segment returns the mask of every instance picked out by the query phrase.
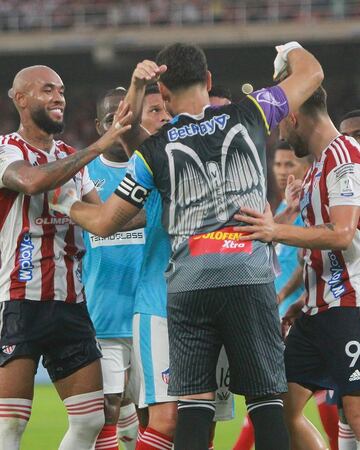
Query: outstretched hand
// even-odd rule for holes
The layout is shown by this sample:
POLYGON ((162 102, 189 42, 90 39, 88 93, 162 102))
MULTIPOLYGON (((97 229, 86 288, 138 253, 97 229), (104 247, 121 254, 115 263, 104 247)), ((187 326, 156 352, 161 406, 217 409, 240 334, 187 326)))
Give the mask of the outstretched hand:
POLYGON ((246 207, 242 208, 238 213, 234 215, 235 220, 249 224, 244 226, 235 227, 235 230, 242 232, 247 234, 239 239, 246 240, 258 240, 266 242, 270 242, 274 239, 276 225, 273 217, 269 203, 267 203, 264 213, 259 212, 246 207))
POLYGON ((112 125, 111 126, 104 135, 100 137, 96 143, 96 147, 100 154, 102 153, 118 143, 122 135, 128 131, 131 127, 132 112, 130 110, 129 104, 124 101, 121 101, 116 112, 115 112, 112 125))
POLYGON ((133 73, 131 82, 135 84, 138 87, 143 87, 147 85, 152 84, 158 81, 161 75, 167 70, 167 66, 165 65, 158 66, 155 62, 149 60, 145 60, 139 63, 138 63, 133 73))

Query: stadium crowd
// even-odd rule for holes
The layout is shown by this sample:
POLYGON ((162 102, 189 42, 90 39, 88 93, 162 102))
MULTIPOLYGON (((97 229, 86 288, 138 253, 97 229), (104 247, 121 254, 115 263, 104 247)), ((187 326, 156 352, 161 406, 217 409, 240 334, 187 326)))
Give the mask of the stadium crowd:
MULTIPOLYGON (((0 292, 0 450, 17 450, 31 413, 35 375, 40 356, 66 408, 70 424, 58 450, 117 450, 119 438, 127 450, 211 450, 217 422, 233 418, 232 393, 245 396, 248 416, 245 428, 247 448, 240 437, 235 450, 249 448, 255 440, 257 450, 326 450, 326 444, 302 414, 309 397, 317 392, 319 409, 332 450, 360 450, 360 416, 359 237, 360 165, 358 135, 359 110, 340 120, 340 134, 328 114, 327 95, 322 86, 324 75, 320 62, 295 41, 278 47, 274 65, 274 86, 249 92, 246 97, 213 84, 204 52, 198 46, 177 43, 161 49, 155 61, 142 61, 134 69, 128 89, 116 87, 104 93, 98 88, 74 90, 67 100, 67 126, 64 121, 65 93, 60 75, 46 66, 27 67, 16 74, 7 97, 0 97, 2 116, 0 144, 1 251, 0 292), (340 398, 327 403, 325 389, 340 398), (269 186, 264 168, 270 166, 269 186), (304 270, 304 283, 298 274, 304 270), (281 336, 279 311, 283 326, 281 336)), ((338 119, 354 105, 354 97, 338 89, 349 104, 332 95, 328 104, 338 119)), ((185 2, 193 19, 203 6, 202 1, 185 2)), ((229 3, 212 2, 221 17, 229 3)), ((48 2, 48 8, 69 6, 68 2, 48 2)), ((145 2, 131 2, 140 11, 145 2)), ((335 3, 323 1, 322 6, 332 7, 335 3)))
POLYGON ((341 18, 360 15, 360 6, 356 0, 248 0, 241 1, 233 0, 122 0, 56 0, 0 0, 0 30, 10 30, 57 29, 90 26, 101 26, 105 24, 111 26, 141 24, 147 25, 156 24, 184 24, 245 22, 303 20, 311 18, 318 21, 324 18, 341 18))

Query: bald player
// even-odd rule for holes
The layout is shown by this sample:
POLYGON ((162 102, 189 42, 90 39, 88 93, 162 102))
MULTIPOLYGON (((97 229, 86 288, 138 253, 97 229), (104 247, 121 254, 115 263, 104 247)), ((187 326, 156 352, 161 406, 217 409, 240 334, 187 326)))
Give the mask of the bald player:
POLYGON ((84 166, 108 149, 129 128, 122 123, 130 118, 125 109, 121 114, 116 112, 112 123, 107 132, 88 148, 77 152, 63 141, 54 141, 54 135, 62 132, 65 106, 64 85, 58 74, 46 66, 32 66, 22 70, 16 75, 9 93, 19 114, 20 122, 18 131, 0 137, 0 196, 2 208, 0 215, 0 249, 2 261, 0 274, 0 450, 17 450, 31 413, 35 374, 40 356, 68 412, 69 428, 60 445, 61 450, 91 450, 104 423, 104 401, 100 363, 101 353, 95 340, 94 329, 87 311, 81 279, 81 259, 84 252, 81 230, 66 215, 57 213, 49 207, 47 191, 57 188, 65 183, 87 203, 99 203, 99 198, 84 166))
POLYGON ((340 123, 340 132, 345 135, 352 137, 358 141, 360 144, 360 109, 356 110, 351 111, 345 115, 342 119, 340 123))

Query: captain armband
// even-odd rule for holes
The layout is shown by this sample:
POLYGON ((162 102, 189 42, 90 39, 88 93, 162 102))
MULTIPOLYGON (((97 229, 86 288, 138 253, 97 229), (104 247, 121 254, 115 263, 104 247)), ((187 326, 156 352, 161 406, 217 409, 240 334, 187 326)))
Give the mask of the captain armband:
POLYGON ((130 174, 126 174, 124 178, 114 192, 116 195, 132 204, 138 208, 142 208, 150 192, 150 191, 139 184, 134 180, 130 174))

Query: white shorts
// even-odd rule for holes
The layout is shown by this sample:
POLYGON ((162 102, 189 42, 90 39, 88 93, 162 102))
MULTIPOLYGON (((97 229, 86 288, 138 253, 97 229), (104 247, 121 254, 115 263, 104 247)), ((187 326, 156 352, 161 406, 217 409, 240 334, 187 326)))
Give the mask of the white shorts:
MULTIPOLYGON (((136 363, 138 365, 140 374, 140 387, 139 408, 156 403, 177 401, 177 397, 167 395, 167 391, 169 378, 169 349, 167 319, 162 317, 145 314, 135 314, 133 320, 133 345, 136 363)), ((229 367, 227 357, 224 349, 222 347, 217 368, 217 380, 219 388, 216 393, 216 411, 214 421, 231 420, 234 416, 234 398, 232 393, 228 390, 229 378, 229 367)))
POLYGON ((114 338, 112 339, 98 339, 103 355, 101 359, 101 363, 103 380, 104 394, 109 394, 122 393, 124 392, 127 379, 127 371, 131 364, 131 360, 132 338, 114 338))

